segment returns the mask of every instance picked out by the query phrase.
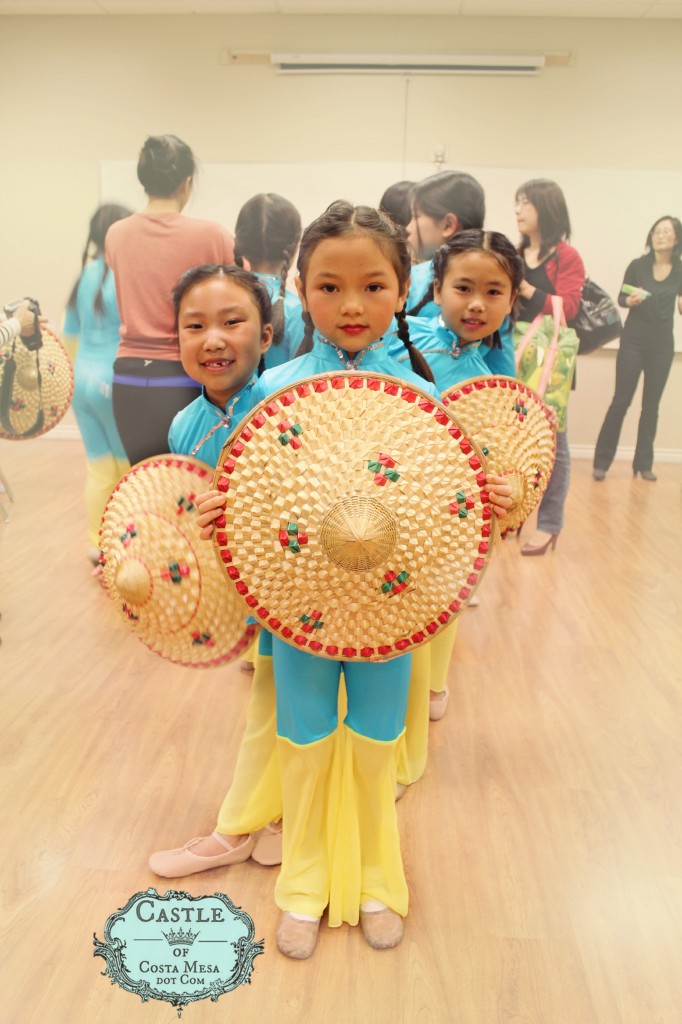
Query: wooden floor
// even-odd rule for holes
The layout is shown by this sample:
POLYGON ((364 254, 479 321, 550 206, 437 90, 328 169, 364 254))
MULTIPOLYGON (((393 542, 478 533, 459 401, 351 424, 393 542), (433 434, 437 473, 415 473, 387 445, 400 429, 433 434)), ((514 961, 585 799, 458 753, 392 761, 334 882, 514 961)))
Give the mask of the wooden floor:
MULTIPOLYGON (((503 543, 481 588, 481 606, 464 613, 451 671, 451 702, 445 719, 432 725, 428 771, 398 805, 411 900, 404 942, 394 952, 372 953, 356 928, 324 929, 314 959, 299 964, 281 957, 273 944, 277 916, 272 897, 276 871, 250 863, 180 881, 193 896, 223 891, 252 915, 267 952, 256 960, 251 983, 213 1002, 193 1003, 182 1016, 190 1024, 224 1021, 365 1024, 678 1024, 682 1018, 682 578, 681 465, 660 465, 658 484, 632 480, 628 466, 617 464, 604 484, 593 483, 588 462, 575 461, 566 528, 554 553, 540 559, 520 558, 516 540, 503 543)), ((45 440, 0 443, 0 464, 15 493, 9 522, 0 528, 0 676, 2 687, 3 906, 0 916, 0 1019, 6 1024, 170 1024, 176 1013, 160 1001, 145 1004, 100 976, 105 962, 92 956, 93 932, 102 940, 105 920, 137 891, 161 884, 145 865, 149 852, 209 830, 232 772, 250 684, 236 668, 197 671, 178 668, 148 652, 118 619, 85 560, 84 462, 78 442, 45 440)))

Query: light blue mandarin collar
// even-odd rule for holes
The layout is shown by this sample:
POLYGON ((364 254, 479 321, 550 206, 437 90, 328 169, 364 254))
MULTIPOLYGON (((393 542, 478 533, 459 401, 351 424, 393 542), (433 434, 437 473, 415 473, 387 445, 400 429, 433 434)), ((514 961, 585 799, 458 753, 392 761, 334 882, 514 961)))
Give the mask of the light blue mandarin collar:
POLYGON ((314 337, 311 351, 271 370, 267 370, 259 380, 254 392, 254 405, 281 388, 316 374, 358 370, 391 376, 419 386, 435 397, 441 397, 435 386, 412 371, 410 367, 403 367, 389 353, 383 338, 370 344, 352 356, 338 346, 333 346, 318 334, 314 337))
POLYGON ((253 408, 253 398, 258 378, 254 373, 249 381, 228 400, 226 411, 222 410, 208 398, 205 387, 202 387, 201 399, 203 410, 195 427, 206 431, 200 439, 194 441, 190 454, 215 465, 223 445, 235 426, 253 408))
POLYGON ((380 364, 385 358, 385 344, 383 338, 378 339, 357 352, 350 354, 340 346, 317 333, 314 338, 313 352, 315 356, 323 360, 332 369, 354 370, 363 369, 369 369, 380 364))
MULTIPOLYGON (((424 354, 442 354, 457 358, 466 351, 476 351, 483 341, 469 342, 461 346, 459 336, 447 326, 440 315, 427 319, 408 317, 410 336, 415 346, 424 354)), ((401 363, 408 357, 405 351, 399 352, 397 345, 392 345, 392 354, 401 363)))
POLYGON ((473 350, 478 348, 481 344, 481 340, 474 342, 468 342, 461 346, 459 336, 452 330, 447 325, 444 321, 441 314, 440 314, 431 321, 434 325, 434 335, 443 345, 449 349, 453 358, 458 358, 465 349, 473 350))
POLYGON ((202 386, 202 396, 206 404, 213 412, 225 425, 230 426, 234 411, 236 420, 241 419, 241 415, 237 407, 245 395, 249 393, 253 388, 258 380, 257 373, 254 372, 250 379, 229 399, 224 410, 213 403, 207 395, 205 386, 202 386))

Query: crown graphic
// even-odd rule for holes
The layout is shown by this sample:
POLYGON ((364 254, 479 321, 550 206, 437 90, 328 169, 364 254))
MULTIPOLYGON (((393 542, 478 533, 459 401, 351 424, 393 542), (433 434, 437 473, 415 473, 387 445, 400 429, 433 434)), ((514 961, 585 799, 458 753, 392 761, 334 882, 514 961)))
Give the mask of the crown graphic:
POLYGON ((181 927, 177 932, 171 929, 168 933, 162 932, 170 946, 177 945, 192 945, 199 933, 193 933, 190 928, 185 932, 181 927))

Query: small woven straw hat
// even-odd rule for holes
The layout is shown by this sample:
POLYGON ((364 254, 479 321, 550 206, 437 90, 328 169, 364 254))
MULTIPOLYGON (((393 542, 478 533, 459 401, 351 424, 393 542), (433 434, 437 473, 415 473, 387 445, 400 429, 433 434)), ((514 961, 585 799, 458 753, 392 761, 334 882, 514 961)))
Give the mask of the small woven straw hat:
POLYGON ((194 502, 196 495, 211 488, 213 469, 193 458, 169 455, 135 465, 118 483, 104 511, 100 533, 102 574, 107 588, 123 619, 152 651, 176 663, 193 667, 205 667, 223 664, 236 658, 248 647, 259 627, 246 624, 247 611, 235 591, 225 584, 224 576, 216 562, 211 544, 200 539, 194 502))
POLYGON ((263 625, 290 644, 323 657, 353 661, 382 660, 409 651, 433 638, 467 603, 488 564, 496 528, 485 487, 485 459, 441 404, 424 392, 392 377, 356 372, 318 375, 276 392, 253 410, 221 454, 213 485, 226 494, 226 513, 217 520, 214 538, 217 554, 230 580, 263 625))
POLYGON ((74 377, 70 359, 64 346, 48 328, 41 327, 42 344, 37 350, 28 350, 19 337, 5 344, 0 350, 0 437, 9 440, 31 439, 47 432, 61 420, 69 407, 73 395, 74 377))
POLYGON ((550 420, 548 407, 534 391, 517 379, 504 376, 476 377, 443 392, 443 403, 453 412, 466 434, 479 445, 487 459, 489 471, 506 477, 512 488, 513 503, 504 520, 505 533, 518 529, 539 503, 548 485, 555 459, 555 432, 550 420))

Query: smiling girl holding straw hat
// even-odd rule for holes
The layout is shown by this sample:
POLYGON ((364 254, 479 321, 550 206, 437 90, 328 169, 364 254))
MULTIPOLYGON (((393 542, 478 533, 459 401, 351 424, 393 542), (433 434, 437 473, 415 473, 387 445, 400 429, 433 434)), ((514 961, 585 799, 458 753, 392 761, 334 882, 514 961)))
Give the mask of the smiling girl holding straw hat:
MULTIPOLYGON (((495 334, 511 311, 523 273, 522 262, 511 243, 501 234, 474 228, 453 233, 434 253, 431 264, 433 279, 429 293, 433 295, 438 314, 428 318, 408 317, 410 337, 429 364, 440 392, 471 378, 490 375, 491 370, 484 357, 482 347, 483 340, 495 334)), ((418 780, 426 768, 429 720, 436 721, 444 716, 449 698, 447 677, 459 623, 458 618, 415 655, 405 738, 398 762, 398 780, 401 788, 418 780)), ((391 350, 401 364, 406 357, 398 352, 399 346, 393 341, 391 350)))
MULTIPOLYGON (((182 361, 184 370, 203 385, 202 394, 174 417, 169 434, 169 447, 174 453, 196 456, 213 467, 234 427, 253 406, 257 372, 272 341, 271 302, 266 286, 255 275, 236 266, 212 264, 195 267, 185 273, 172 291, 182 361)), ((269 866, 281 861, 281 796, 275 746, 275 709, 270 636, 263 630, 260 636, 246 728, 232 782, 218 815, 216 829, 211 835, 194 839, 180 848, 155 852, 148 861, 152 870, 163 877, 179 877, 252 859, 269 866)))

